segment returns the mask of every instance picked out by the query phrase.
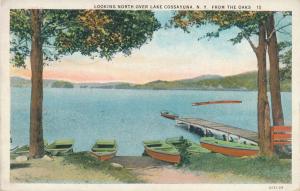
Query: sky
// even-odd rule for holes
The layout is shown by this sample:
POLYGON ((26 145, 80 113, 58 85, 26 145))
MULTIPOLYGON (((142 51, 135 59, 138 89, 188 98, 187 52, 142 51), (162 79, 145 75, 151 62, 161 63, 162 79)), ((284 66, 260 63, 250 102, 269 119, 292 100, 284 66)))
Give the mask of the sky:
MULTIPOLYGON (((110 62, 99 58, 92 59, 86 56, 83 56, 78 53, 70 56, 66 56, 59 60, 51 63, 44 67, 44 79, 55 79, 75 82, 98 82, 102 83, 109 82, 125 82, 141 84, 157 80, 165 80, 170 81, 174 80, 192 78, 204 75, 216 75, 227 76, 257 70, 256 57, 247 41, 243 41, 239 44, 234 45, 228 40, 236 35, 239 30, 235 28, 222 32, 219 38, 209 40, 205 39, 197 40, 208 31, 212 31, 215 27, 211 25, 208 25, 199 29, 193 28, 189 34, 178 28, 160 29, 154 32, 152 40, 145 44, 139 49, 134 49, 131 55, 127 56, 118 53, 110 62)), ((173 14, 169 11, 157 11, 154 15, 161 23, 163 27, 173 14)), ((30 78, 30 67, 23 69, 11 67, 11 75, 30 78)), ((291 37, 278 34, 279 40, 291 37)), ((26 60, 28 67, 29 65, 29 59, 26 60)))

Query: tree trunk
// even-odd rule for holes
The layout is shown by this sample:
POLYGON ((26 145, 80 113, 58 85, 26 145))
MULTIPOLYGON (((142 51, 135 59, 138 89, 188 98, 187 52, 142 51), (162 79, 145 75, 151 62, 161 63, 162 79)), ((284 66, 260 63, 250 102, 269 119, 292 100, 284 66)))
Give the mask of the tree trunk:
POLYGON ((256 54, 258 65, 258 77, 257 81, 258 85, 258 103, 257 107, 258 111, 258 131, 259 139, 260 155, 267 156, 273 155, 272 154, 271 148, 270 129, 270 115, 268 99, 267 92, 267 80, 266 57, 266 41, 265 39, 266 35, 266 31, 263 23, 259 23, 259 42, 258 46, 256 50, 256 54))
POLYGON ((31 90, 31 97, 30 120, 30 146, 29 153, 30 157, 34 158, 38 158, 43 156, 44 152, 43 129, 42 122, 43 100, 43 55, 42 50, 41 27, 41 10, 34 9, 36 10, 31 10, 31 14, 32 44, 30 57, 32 78, 31 81, 32 85, 31 90))
POLYGON ((270 66, 269 81, 270 87, 271 99, 272 111, 273 125, 284 125, 284 120, 281 101, 280 85, 279 66, 278 48, 277 44, 277 40, 274 23, 274 18, 273 14, 271 15, 270 15, 267 21, 267 37, 271 37, 268 42, 268 50, 270 66))

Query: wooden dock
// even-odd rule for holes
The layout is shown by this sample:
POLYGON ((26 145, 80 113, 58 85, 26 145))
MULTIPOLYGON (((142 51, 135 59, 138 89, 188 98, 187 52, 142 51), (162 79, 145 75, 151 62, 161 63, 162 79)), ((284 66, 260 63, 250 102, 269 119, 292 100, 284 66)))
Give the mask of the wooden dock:
POLYGON ((224 137, 225 136, 227 140, 234 139, 243 142, 245 141, 253 144, 257 144, 258 142, 258 133, 256 132, 240 128, 227 125, 220 123, 210 121, 198 118, 177 118, 176 121, 177 126, 181 126, 186 128, 190 131, 194 131, 195 133, 203 136, 212 135, 219 135, 224 137))

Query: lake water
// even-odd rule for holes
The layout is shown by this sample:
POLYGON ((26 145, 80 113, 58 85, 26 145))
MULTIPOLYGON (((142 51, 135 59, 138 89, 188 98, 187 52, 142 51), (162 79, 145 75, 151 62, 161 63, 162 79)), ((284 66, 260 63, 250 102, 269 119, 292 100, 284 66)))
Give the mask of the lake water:
MULTIPOLYGON (((74 151, 90 150, 96 139, 116 139, 118 143, 118 155, 141 155, 143 151, 143 140, 163 139, 169 137, 184 135, 183 136, 194 141, 199 142, 199 137, 180 128, 174 126, 176 122, 160 117, 160 110, 169 110, 179 114, 180 116, 197 117, 247 129, 257 131, 257 115, 256 110, 257 96, 257 92, 229 91, 210 91, 164 90, 127 90, 93 89, 66 89, 44 88, 44 111, 43 116, 44 138, 51 142, 56 139, 63 138, 71 138, 75 139, 74 151), (227 99, 242 100, 242 104, 228 104, 212 105, 197 107, 190 105, 194 102, 213 100, 225 100, 227 99)), ((12 100, 11 131, 14 145, 28 144, 29 140, 30 92, 30 88, 12 88, 12 100)), ((282 102, 286 124, 291 124, 291 93, 282 93, 282 102)))

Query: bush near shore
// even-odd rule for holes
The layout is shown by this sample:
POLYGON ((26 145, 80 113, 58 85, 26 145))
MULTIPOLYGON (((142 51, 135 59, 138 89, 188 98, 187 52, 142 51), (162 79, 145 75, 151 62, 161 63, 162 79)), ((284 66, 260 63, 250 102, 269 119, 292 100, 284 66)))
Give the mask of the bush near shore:
POLYGON ((269 183, 291 183, 291 160, 289 159, 267 158, 260 157, 252 158, 238 158, 228 157, 220 154, 212 153, 203 153, 200 155, 192 155, 190 158, 190 164, 187 168, 193 171, 202 171, 220 173, 224 173, 229 172, 238 175, 242 175, 252 177, 257 177, 263 179, 269 183))

